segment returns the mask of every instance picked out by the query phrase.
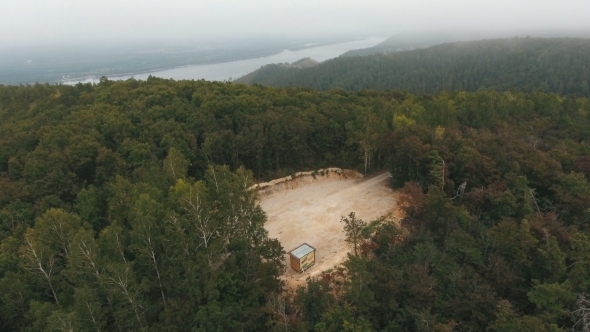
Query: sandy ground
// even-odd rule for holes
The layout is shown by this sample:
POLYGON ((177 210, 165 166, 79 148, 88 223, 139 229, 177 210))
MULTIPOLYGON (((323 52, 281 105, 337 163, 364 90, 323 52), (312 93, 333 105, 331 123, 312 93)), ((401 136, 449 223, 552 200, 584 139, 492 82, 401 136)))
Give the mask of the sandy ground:
POLYGON ((320 179, 309 182, 302 186, 295 186, 291 189, 283 190, 261 198, 260 206, 268 214, 268 220, 265 226, 271 238, 277 238, 287 252, 304 243, 308 244, 316 248, 316 261, 315 265, 303 273, 299 273, 290 268, 287 254, 285 258, 286 269, 284 277, 290 287, 304 283, 307 277, 316 275, 344 261, 350 248, 345 241, 341 216, 347 216, 351 211, 355 212, 357 217, 367 222, 394 211, 396 200, 396 195, 388 186, 388 173, 384 173, 368 179, 359 179, 339 177, 324 180, 320 179))

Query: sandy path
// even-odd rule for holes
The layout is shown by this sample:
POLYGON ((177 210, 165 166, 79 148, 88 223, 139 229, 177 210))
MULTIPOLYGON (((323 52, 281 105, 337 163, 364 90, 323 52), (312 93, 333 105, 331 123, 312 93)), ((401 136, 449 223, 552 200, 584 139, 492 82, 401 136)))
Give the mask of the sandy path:
POLYGON ((271 238, 278 238, 285 250, 289 251, 304 242, 316 248, 316 264, 307 271, 300 274, 290 268, 288 264, 288 255, 284 256, 287 267, 285 277, 290 285, 296 285, 304 282, 306 277, 315 275, 344 261, 349 248, 345 241, 343 226, 340 222, 341 216, 345 216, 354 211, 357 217, 368 222, 393 211, 396 202, 394 193, 388 186, 388 172, 368 179, 337 179, 325 182, 319 181, 300 187, 276 193, 261 199, 260 205, 269 217, 265 226, 271 238))

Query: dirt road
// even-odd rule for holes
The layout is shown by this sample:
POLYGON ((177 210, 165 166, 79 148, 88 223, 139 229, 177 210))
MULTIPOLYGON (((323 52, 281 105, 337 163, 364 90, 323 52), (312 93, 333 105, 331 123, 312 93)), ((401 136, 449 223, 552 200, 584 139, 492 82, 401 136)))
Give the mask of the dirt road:
POLYGON ((289 267, 286 255, 285 262, 288 267, 284 275, 290 285, 296 285, 304 282, 306 277, 315 275, 344 261, 349 248, 345 241, 341 216, 345 216, 354 211, 357 217, 368 222, 393 211, 396 202, 395 194, 388 186, 388 172, 368 179, 355 179, 345 178, 313 182, 307 185, 287 190, 262 198, 260 204, 262 208, 268 215, 268 220, 265 227, 269 232, 269 237, 279 239, 286 252, 305 242, 316 248, 316 265, 300 275, 289 267))

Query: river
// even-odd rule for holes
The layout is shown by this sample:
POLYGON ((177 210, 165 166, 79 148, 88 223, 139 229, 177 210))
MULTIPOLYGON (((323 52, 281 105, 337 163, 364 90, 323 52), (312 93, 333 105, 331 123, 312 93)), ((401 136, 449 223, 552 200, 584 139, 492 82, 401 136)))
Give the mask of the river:
MULTIPOLYGON (((365 39, 337 44, 314 47, 293 51, 285 50, 282 52, 271 56, 204 65, 185 66, 146 73, 141 73, 130 75, 108 77, 111 80, 125 80, 132 77, 138 79, 145 80, 150 75, 157 77, 178 80, 196 80, 203 79, 211 81, 223 81, 236 79, 253 71, 258 69, 263 65, 275 63, 291 63, 301 59, 308 57, 320 62, 337 57, 350 50, 372 47, 385 40, 387 38, 379 37, 371 37, 365 39)), ((91 77, 83 79, 62 82, 63 84, 90 83, 99 83, 99 77, 91 77)))

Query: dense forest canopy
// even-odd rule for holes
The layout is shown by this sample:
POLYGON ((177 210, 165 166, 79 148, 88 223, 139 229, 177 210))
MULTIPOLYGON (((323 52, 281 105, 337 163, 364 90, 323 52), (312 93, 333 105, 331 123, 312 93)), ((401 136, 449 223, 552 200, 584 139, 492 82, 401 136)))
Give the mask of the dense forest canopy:
POLYGON ((586 97, 590 95, 590 39, 546 38, 513 38, 442 44, 425 49, 385 54, 376 54, 368 56, 342 57, 326 61, 315 67, 301 69, 287 68, 277 65, 267 65, 258 70, 256 75, 251 74, 245 79, 238 79, 237 83, 260 84, 279 87, 294 86, 304 86, 322 90, 341 88, 349 90, 372 89, 380 90, 397 89, 418 93, 436 93, 444 91, 475 91, 488 90, 505 91, 515 88, 528 92, 540 89, 563 95, 573 94, 586 97))
MULTIPOLYGON (((87 330, 304 331, 567 331, 587 312, 590 284, 590 99, 542 92, 492 91, 439 93, 426 95, 395 91, 317 91, 307 88, 278 88, 198 81, 149 80, 114 82, 103 79, 100 84, 0 86, 0 320, 5 331, 87 330), (256 181, 328 166, 391 171, 391 187, 400 188, 400 206, 406 215, 399 225, 386 219, 367 221, 357 251, 342 267, 308 280, 306 287, 288 292, 281 281, 283 249, 262 227, 266 218, 249 186, 256 181)), ((542 42, 537 40, 513 40, 514 45, 542 42)), ((581 60, 573 52, 568 61, 581 60)))

